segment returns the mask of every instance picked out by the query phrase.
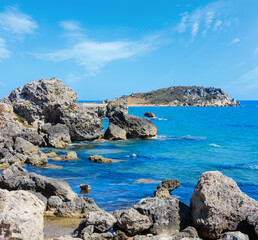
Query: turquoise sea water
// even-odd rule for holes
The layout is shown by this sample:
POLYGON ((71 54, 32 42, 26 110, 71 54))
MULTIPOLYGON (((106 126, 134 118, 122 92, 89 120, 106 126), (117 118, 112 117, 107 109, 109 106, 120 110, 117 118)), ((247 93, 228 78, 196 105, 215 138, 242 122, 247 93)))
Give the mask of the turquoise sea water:
MULTIPOLYGON (((27 166, 28 170, 47 176, 64 179, 70 184, 74 191, 79 194, 80 190, 79 185, 83 183, 91 186, 92 190, 88 196, 93 198, 99 206, 109 211, 130 207, 142 198, 153 195, 154 190, 159 183, 144 184, 134 182, 139 179, 146 179, 161 180, 169 178, 175 178, 181 181, 182 185, 172 193, 188 205, 196 184, 202 173, 206 171, 217 170, 234 179, 242 190, 254 199, 258 200, 258 102, 241 102, 245 107, 214 108, 210 107, 203 108, 193 107, 130 107, 129 112, 134 115, 143 117, 144 113, 148 111, 156 113, 158 119, 152 120, 158 129, 158 135, 155 139, 147 140, 108 142, 97 143, 85 142, 72 145, 69 149, 62 150, 50 149, 44 149, 50 151, 55 150, 59 155, 71 150, 77 151, 79 160, 69 161, 55 161, 49 160, 49 164, 62 165, 63 169, 40 169, 27 166), (87 161, 88 156, 97 154, 107 157, 124 160, 113 164, 100 164, 87 161)), ((108 122, 102 122, 107 128, 108 122)))

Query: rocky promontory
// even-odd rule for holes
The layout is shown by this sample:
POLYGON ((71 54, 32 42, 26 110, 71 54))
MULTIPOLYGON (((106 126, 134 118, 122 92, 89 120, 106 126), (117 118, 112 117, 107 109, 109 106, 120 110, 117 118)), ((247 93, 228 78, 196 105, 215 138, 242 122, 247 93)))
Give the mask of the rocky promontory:
POLYGON ((207 107, 211 106, 216 107, 237 106, 241 105, 235 99, 231 99, 226 93, 225 91, 220 88, 210 87, 186 86, 173 86, 168 88, 164 88, 148 92, 142 93, 133 93, 130 95, 124 95, 119 99, 124 99, 128 101, 128 106, 190 106, 207 107))

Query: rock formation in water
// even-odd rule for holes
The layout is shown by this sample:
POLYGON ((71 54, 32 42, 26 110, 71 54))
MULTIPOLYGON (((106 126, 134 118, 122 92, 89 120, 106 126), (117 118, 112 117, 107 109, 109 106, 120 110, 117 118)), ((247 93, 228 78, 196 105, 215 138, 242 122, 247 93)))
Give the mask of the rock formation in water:
POLYGON ((152 91, 144 93, 133 93, 130 95, 125 95, 120 99, 124 99, 128 101, 128 105, 154 105, 185 106, 198 106, 202 107, 211 106, 217 107, 226 106, 239 106, 239 102, 234 99, 232 99, 227 95, 225 91, 220 88, 210 87, 186 86, 172 86, 174 87, 165 88, 152 91))
POLYGON ((36 165, 41 161, 42 155, 41 153, 36 156, 36 150, 24 152, 20 152, 15 149, 15 142, 20 141, 25 143, 29 142, 38 147, 43 147, 48 146, 58 148, 62 148, 67 146, 73 141, 92 140, 102 138, 103 134, 103 127, 96 113, 84 108, 76 102, 78 97, 76 93, 65 85, 59 79, 40 79, 42 80, 30 82, 25 85, 14 90, 0 101, 0 159, 1 165, 9 165, 14 162, 25 163, 36 165), (28 156, 32 154, 35 156, 27 160, 28 156), (36 162, 33 161, 34 157, 38 159, 36 162))

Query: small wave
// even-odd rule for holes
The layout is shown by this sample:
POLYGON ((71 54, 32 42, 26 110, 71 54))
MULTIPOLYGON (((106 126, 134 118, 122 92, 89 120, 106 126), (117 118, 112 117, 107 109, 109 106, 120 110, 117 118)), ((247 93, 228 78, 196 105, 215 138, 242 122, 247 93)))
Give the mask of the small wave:
POLYGON ((253 163, 255 164, 247 164, 237 165, 237 168, 249 169, 254 170, 258 170, 258 163, 253 163))
POLYGON ((177 137, 177 139, 181 139, 194 140, 203 140, 208 139, 206 137, 198 136, 186 135, 188 136, 181 136, 177 137))
POLYGON ((134 153, 131 155, 127 155, 124 157, 138 157, 138 155, 134 153))
POLYGON ((209 144, 209 146, 221 148, 219 147, 223 147, 214 143, 210 143, 212 144, 209 144))

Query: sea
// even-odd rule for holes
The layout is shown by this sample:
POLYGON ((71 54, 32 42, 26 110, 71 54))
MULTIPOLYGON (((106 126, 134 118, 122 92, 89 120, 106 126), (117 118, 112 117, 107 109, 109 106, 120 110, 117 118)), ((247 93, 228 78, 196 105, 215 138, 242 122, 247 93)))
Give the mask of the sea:
MULTIPOLYGON (((219 171, 235 180, 242 191, 258 201, 258 101, 240 101, 242 107, 129 107, 129 113, 136 116, 144 117, 144 112, 154 112, 157 118, 151 119, 158 129, 157 137, 149 140, 134 140, 110 142, 78 142, 65 149, 58 149, 46 148, 41 150, 48 152, 53 151, 60 155, 65 154, 69 151, 76 151, 80 159, 69 161, 57 161, 49 160, 49 164, 59 165, 61 169, 45 169, 26 166, 26 169, 45 176, 63 179, 68 182, 74 191, 80 195, 93 198, 99 207, 111 212, 117 209, 124 209, 129 208, 138 202, 141 198, 153 197, 154 191, 158 184, 165 179, 177 179, 181 182, 181 186, 172 192, 174 197, 189 205, 195 187, 202 173, 209 171, 219 171), (111 164, 102 164, 90 162, 87 158, 92 155, 100 155, 104 157, 121 160, 111 164), (87 194, 80 194, 80 184, 87 184, 91 186, 91 192, 87 194), (138 183, 138 179, 151 179, 150 183, 138 183)), ((108 121, 104 120, 103 125, 106 130, 108 121)))

